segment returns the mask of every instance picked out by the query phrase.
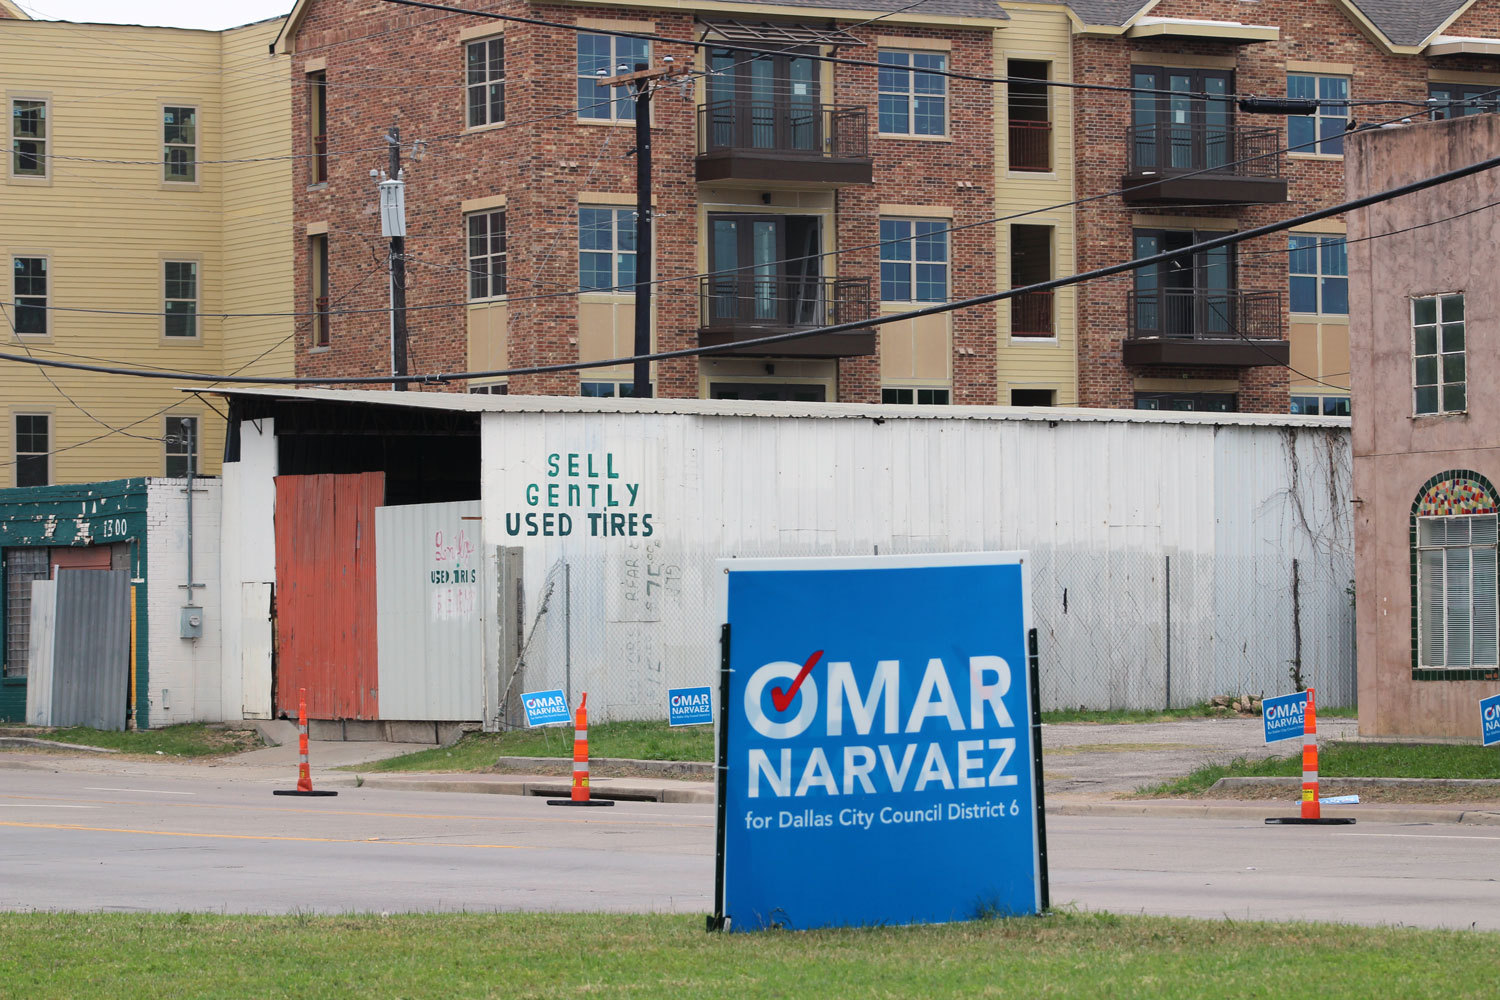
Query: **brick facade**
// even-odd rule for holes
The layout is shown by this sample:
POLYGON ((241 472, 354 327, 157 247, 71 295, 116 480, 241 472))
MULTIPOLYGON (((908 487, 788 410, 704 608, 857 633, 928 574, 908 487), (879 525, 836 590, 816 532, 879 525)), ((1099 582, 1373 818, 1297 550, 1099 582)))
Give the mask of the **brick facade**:
MULTIPOLYGON (((1264 0, 1252 6, 1233 0, 1165 0, 1150 10, 1151 17, 1230 21, 1280 27, 1280 40, 1245 44, 1199 39, 1074 35, 1075 79, 1080 82, 1130 86, 1132 62, 1167 67, 1202 64, 1205 57, 1232 57, 1235 93, 1285 97, 1289 62, 1351 66, 1351 99, 1379 98, 1422 102, 1428 98, 1428 71, 1496 71, 1496 60, 1479 57, 1391 56, 1355 24, 1335 0, 1264 0)), ((1276 365, 1192 370, 1127 366, 1122 360, 1130 276, 1089 283, 1080 289, 1078 378, 1082 406, 1131 407, 1141 380, 1178 380, 1188 387, 1203 386, 1202 379, 1235 380, 1242 412, 1287 412, 1289 370, 1276 365)), ((1078 207, 1079 269, 1086 270, 1133 257, 1132 232, 1142 216, 1183 217, 1182 229, 1195 229, 1192 219, 1222 220, 1214 229, 1246 229, 1340 202, 1344 191, 1342 158, 1289 155, 1283 164, 1288 183, 1288 203, 1243 206, 1131 206, 1115 196, 1078 207)), ((1076 101, 1077 196, 1083 198, 1118 189, 1127 170, 1126 130, 1131 123, 1131 96, 1096 91, 1076 101)), ((1287 235, 1281 234, 1238 245, 1238 288, 1279 292, 1285 308, 1288 285, 1287 235)), ((1482 2, 1464 14, 1446 34, 1500 37, 1500 3, 1482 2)), ((1359 121, 1379 121, 1418 110, 1398 105, 1356 107, 1352 112, 1359 121)), ((1285 146, 1286 119, 1238 114, 1237 123, 1277 128, 1285 146)), ((1292 72, 1334 72, 1295 67, 1292 72)))
MULTIPOLYGON (((330 266, 331 346, 315 349, 311 323, 296 345, 298 375, 381 375, 389 369, 387 284, 372 168, 385 167, 384 130, 398 121, 404 142, 426 140, 426 154, 407 171, 409 368, 412 373, 464 371, 469 365, 464 200, 504 198, 508 236, 508 356, 511 367, 572 362, 580 357, 578 210, 580 191, 611 196, 611 204, 629 210, 635 189, 634 129, 630 124, 594 124, 577 118, 575 32, 495 21, 505 40, 506 104, 504 127, 465 131, 464 46, 480 19, 404 10, 371 0, 311 0, 293 38, 293 140, 298 153, 310 150, 308 67, 326 72, 328 182, 311 185, 311 159, 300 162, 294 182, 299 309, 312 310, 307 227, 327 225, 330 266)), ((948 208, 957 226, 992 216, 995 125, 991 85, 949 80, 951 142, 877 138, 875 68, 835 66, 821 102, 866 107, 875 183, 840 187, 769 182, 765 191, 737 182, 729 211, 753 212, 758 205, 832 198, 833 247, 842 250, 877 243, 880 204, 948 208)), ((652 100, 656 273, 659 279, 696 275, 702 268, 704 185, 696 181, 697 103, 668 86, 652 100)), ((678 8, 570 6, 515 2, 493 10, 564 23, 588 22, 675 38, 700 38, 704 29, 678 8)), ((954 317, 954 402, 995 402, 995 312, 987 306, 954 317)), ((877 35, 948 41, 953 70, 991 74, 991 31, 883 23, 853 31, 868 44, 837 53, 873 61, 877 35)), ((995 237, 988 226, 950 235, 951 296, 958 298, 995 290, 995 237)), ((699 282, 665 280, 656 287, 656 349, 687 349, 698 344, 699 282)), ((824 362, 839 400, 869 402, 881 398, 879 354, 824 362)), ((691 357, 660 362, 656 371, 656 395, 681 398, 703 395, 708 362, 691 357)), ((578 372, 513 376, 513 393, 578 394, 578 372)), ((839 254, 835 273, 879 281, 878 253, 873 247, 839 254)), ((669 54, 679 66, 701 65, 692 46, 653 43, 653 65, 669 54)), ((809 23, 827 25, 827 11, 810 12, 809 23)), ((724 191, 716 187, 715 210, 723 210, 724 191)), ((777 365, 777 358, 754 358, 756 366, 777 365)))

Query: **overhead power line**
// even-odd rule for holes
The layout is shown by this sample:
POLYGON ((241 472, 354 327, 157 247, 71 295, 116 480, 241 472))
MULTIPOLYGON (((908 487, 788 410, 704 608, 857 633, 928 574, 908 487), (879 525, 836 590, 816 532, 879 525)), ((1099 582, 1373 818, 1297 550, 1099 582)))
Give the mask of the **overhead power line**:
POLYGON ((1500 166, 1500 156, 1491 158, 1339 204, 1247 230, 1212 238, 1192 245, 1083 272, 1015 288, 883 316, 711 346, 702 346, 592 361, 582 361, 482 371, 449 372, 401 377, 374 376, 315 378, 298 377, 264 378, 228 376, 191 372, 173 373, 67 362, 2 353, 0 359, 47 367, 156 379, 194 380, 265 385, 381 385, 395 382, 437 384, 461 380, 573 371, 741 351, 747 348, 791 342, 817 336, 855 331, 952 312, 1103 278, 1229 246, 1449 183, 1500 166))

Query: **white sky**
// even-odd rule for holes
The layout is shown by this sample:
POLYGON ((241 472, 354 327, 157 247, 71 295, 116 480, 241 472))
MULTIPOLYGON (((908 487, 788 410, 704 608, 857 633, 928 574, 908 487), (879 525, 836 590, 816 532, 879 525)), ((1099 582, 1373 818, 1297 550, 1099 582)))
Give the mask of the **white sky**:
POLYGON ((84 22, 121 23, 219 30, 289 13, 294 0, 155 0, 24 0, 11 0, 33 17, 84 22))

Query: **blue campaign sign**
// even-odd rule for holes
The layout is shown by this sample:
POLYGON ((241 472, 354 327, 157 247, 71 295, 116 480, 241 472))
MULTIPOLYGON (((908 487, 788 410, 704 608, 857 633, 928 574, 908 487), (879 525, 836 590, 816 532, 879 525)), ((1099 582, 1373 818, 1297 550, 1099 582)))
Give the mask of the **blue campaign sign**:
POLYGON ((1296 738, 1300 739, 1304 734, 1304 718, 1307 702, 1306 691, 1267 699, 1262 701, 1265 742, 1269 743, 1296 738))
POLYGON ((556 724, 563 724, 572 722, 566 697, 561 689, 526 693, 521 696, 528 727, 556 724))
POLYGON ((669 726, 681 726, 707 724, 714 722, 710 687, 701 687, 668 689, 669 726))
POLYGON ((722 560, 730 651, 720 710, 720 884, 713 921, 731 930, 954 921, 984 915, 1038 913, 1044 905, 1027 657, 1029 594, 1021 552, 921 556, 722 560))
POLYGON ((1480 705, 1482 732, 1482 746, 1489 746, 1500 743, 1500 693, 1481 700, 1480 705))

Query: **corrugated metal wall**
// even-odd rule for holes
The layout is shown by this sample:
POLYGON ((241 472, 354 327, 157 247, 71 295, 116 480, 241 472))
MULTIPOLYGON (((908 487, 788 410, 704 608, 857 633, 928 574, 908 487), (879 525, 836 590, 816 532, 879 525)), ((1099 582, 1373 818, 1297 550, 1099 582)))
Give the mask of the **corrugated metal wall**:
POLYGON ((1149 708, 1190 703, 1218 693, 1287 691, 1298 617, 1304 671, 1330 705, 1353 701, 1352 608, 1345 590, 1352 577, 1348 429, 1328 426, 1220 425, 1204 421, 949 419, 832 419, 645 413, 491 412, 483 416, 483 501, 487 544, 524 546, 529 627, 537 626, 525 684, 530 689, 561 682, 554 631, 567 630, 575 691, 586 689, 600 718, 660 717, 667 687, 711 682, 717 663, 715 558, 1029 549, 1035 619, 1042 634, 1046 707, 1149 708), (651 514, 652 535, 605 535, 594 530, 615 513, 651 514), (571 599, 536 617, 546 584, 563 561, 571 567, 571 599), (570 534, 530 535, 526 515, 570 514, 570 534), (1299 562, 1299 602, 1292 601, 1291 560, 1299 562), (578 455, 577 475, 568 475, 569 455, 578 455), (567 486, 584 487, 575 506, 567 486), (554 507, 545 491, 561 485, 554 507))
POLYGON ((476 501, 378 508, 375 514, 376 533, 379 676, 380 717, 395 720, 479 720, 483 712, 483 699, 482 540, 481 505, 476 501))
POLYGON ((375 510, 384 500, 384 473, 348 475, 276 476, 276 556, 277 650, 275 703, 278 713, 297 716, 299 689, 306 687, 309 716, 321 719, 375 719, 379 717, 376 628, 376 551, 375 510))
POLYGON ((51 726, 52 709, 53 659, 55 638, 56 580, 36 580, 31 583, 30 614, 28 644, 29 653, 26 692, 26 724, 36 726, 51 726))
POLYGON ((124 730, 126 718, 129 677, 130 611, 130 573, 125 570, 59 570, 56 574, 56 618, 52 673, 51 726, 87 726, 103 730, 124 730))

